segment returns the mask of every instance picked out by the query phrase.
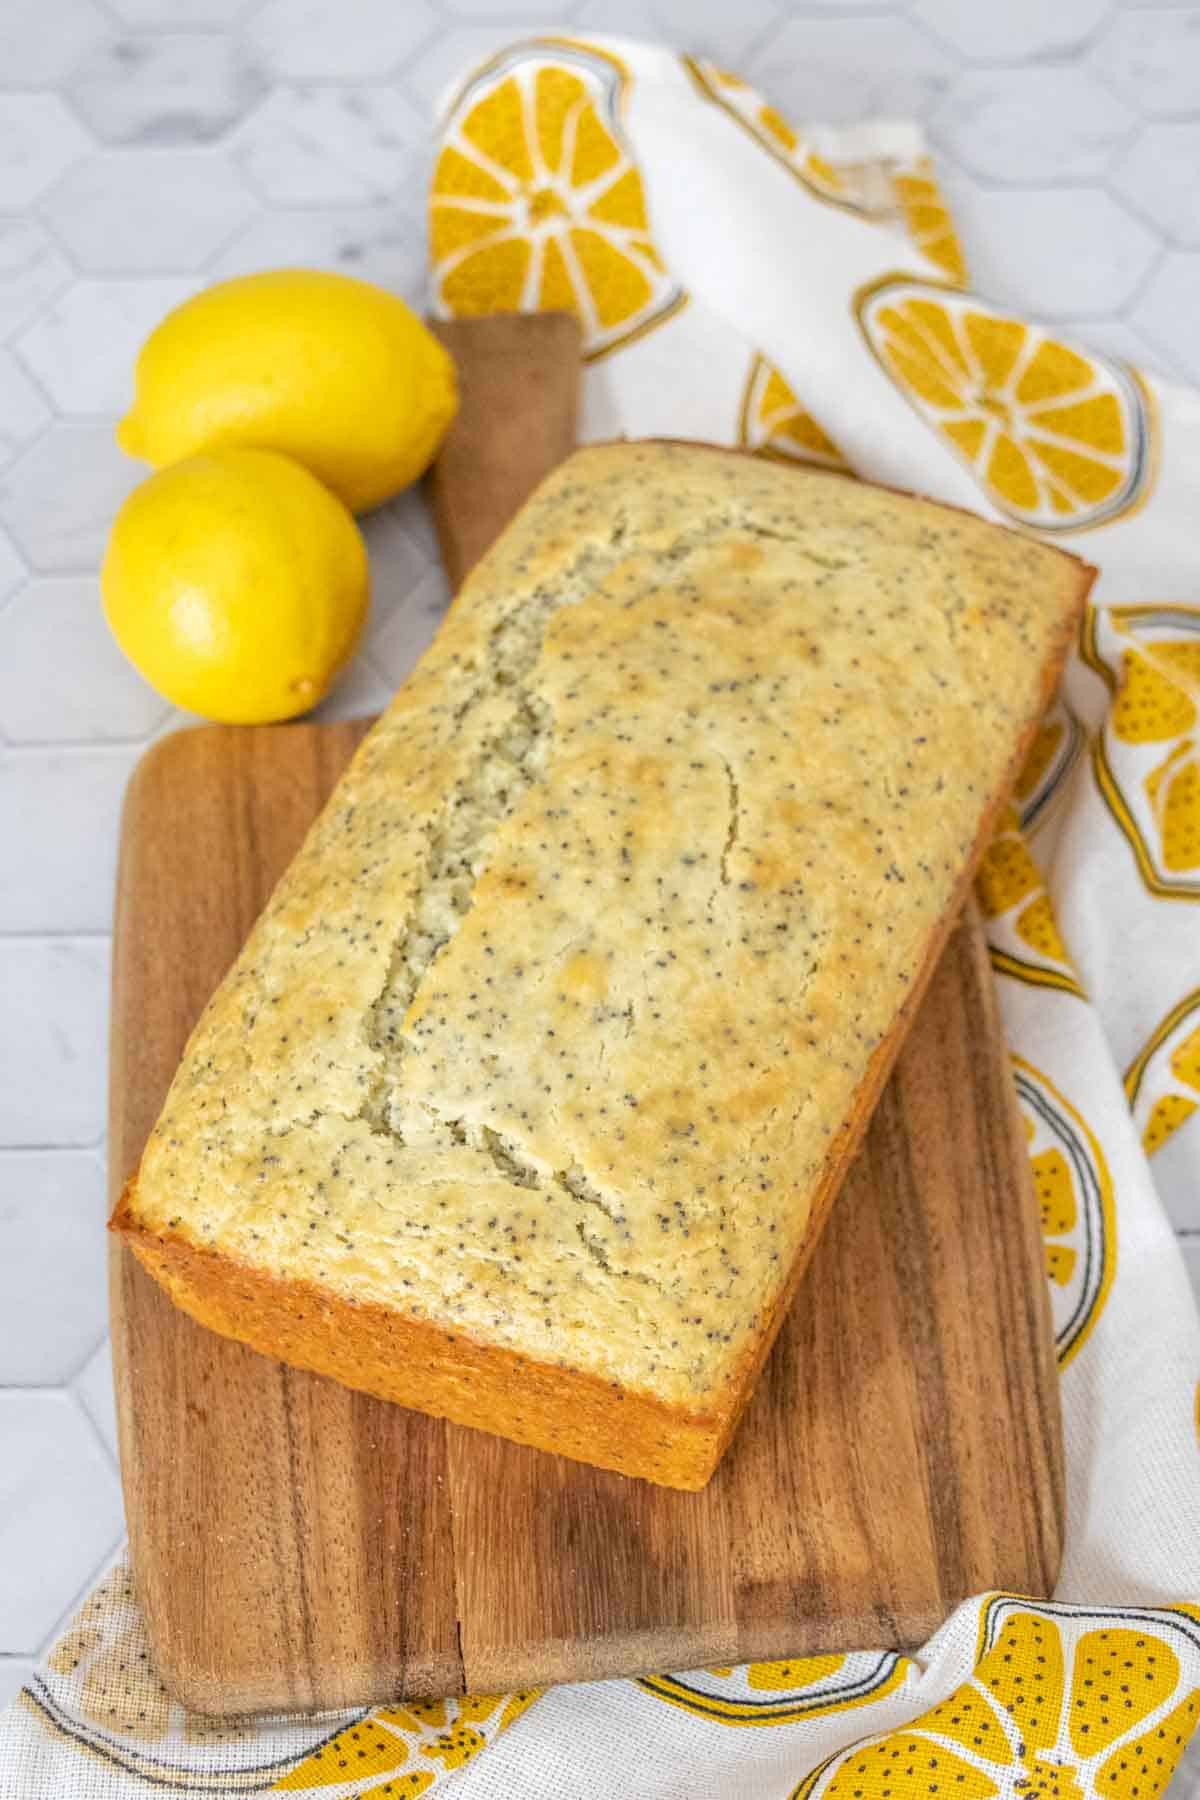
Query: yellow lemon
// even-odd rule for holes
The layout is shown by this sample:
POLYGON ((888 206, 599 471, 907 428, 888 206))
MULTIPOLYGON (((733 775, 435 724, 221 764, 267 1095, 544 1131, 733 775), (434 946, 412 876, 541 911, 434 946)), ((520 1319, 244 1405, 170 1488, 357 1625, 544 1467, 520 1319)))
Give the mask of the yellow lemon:
POLYGON ((171 702, 222 723, 263 723, 303 714, 323 697, 355 648, 368 608, 368 564, 363 540, 348 510, 298 463, 268 450, 224 449, 186 459, 148 478, 123 502, 114 522, 101 573, 105 614, 120 647, 147 680, 171 702))
POLYGON ((203 291, 168 314, 145 342, 136 364, 135 404, 117 428, 118 442, 125 451, 160 468, 200 451, 230 444, 277 450, 301 462, 356 512, 378 504, 415 480, 427 468, 456 412, 457 396, 453 360, 405 302, 373 284, 329 272, 282 270, 232 279, 203 291))

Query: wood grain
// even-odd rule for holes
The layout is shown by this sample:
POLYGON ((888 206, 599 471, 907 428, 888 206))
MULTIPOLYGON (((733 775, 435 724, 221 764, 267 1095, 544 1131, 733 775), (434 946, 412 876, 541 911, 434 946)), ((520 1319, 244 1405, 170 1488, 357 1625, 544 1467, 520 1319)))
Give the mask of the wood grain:
POLYGON ((571 313, 555 312, 531 315, 499 314, 484 319, 438 322, 433 328, 456 360, 461 402, 455 425, 430 475, 428 490, 447 576, 454 591, 537 485, 574 447, 582 338, 579 323, 571 313))
MULTIPOLYGON (((994 1586, 1047 1594, 1057 1573, 1063 1507, 1058 1393, 1037 1217, 981 932, 972 914, 955 932, 730 1453, 703 1494, 675 1494, 391 1407, 257 1355, 198 1326, 175 1308, 118 1242, 112 1248, 112 1317, 122 1463, 135 1577, 163 1678, 203 1711, 308 1708, 922 1640, 963 1595, 994 1586)), ((191 1027, 365 728, 361 725, 194 730, 163 741, 138 767, 125 804, 115 926, 110 1141, 114 1194, 137 1161, 191 1027)), ((550 320, 456 326, 465 408, 432 486, 449 564, 465 571, 571 440, 578 337, 550 320), (501 390, 507 447, 499 457, 491 444, 501 390)))

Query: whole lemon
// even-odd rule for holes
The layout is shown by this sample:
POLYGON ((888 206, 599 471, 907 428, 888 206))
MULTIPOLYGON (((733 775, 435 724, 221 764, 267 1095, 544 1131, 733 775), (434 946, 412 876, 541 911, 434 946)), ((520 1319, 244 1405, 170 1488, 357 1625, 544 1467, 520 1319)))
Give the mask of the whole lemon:
POLYGON ((136 364, 134 405, 117 429, 118 444, 127 452, 160 468, 204 449, 240 445, 278 450, 302 463, 357 512, 375 506, 417 478, 430 463, 457 409, 453 359, 404 301, 376 285, 338 274, 304 270, 280 270, 232 279, 208 288, 171 311, 145 341, 136 364))
POLYGON ((116 515, 101 571, 104 613, 122 651, 153 686, 173 703, 222 723, 263 723, 294 717, 318 703, 353 652, 366 618, 369 564, 361 535, 348 509, 299 464, 270 450, 224 449, 186 459, 148 478, 127 497, 116 515))

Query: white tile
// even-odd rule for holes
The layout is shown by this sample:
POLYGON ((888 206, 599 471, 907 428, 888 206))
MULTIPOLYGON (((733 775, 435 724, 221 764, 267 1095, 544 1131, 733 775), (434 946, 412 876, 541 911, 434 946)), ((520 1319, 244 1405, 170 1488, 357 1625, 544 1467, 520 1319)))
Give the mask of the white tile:
POLYGON ((49 94, 9 94, 0 95, 0 207, 11 212, 28 206, 90 149, 86 133, 58 98, 49 94))
POLYGON ((396 88, 289 87, 276 89, 236 138, 235 158, 260 197, 282 206, 397 204, 423 209, 425 191, 421 172, 428 158, 428 123, 396 88))
POLYGON ((17 352, 64 416, 109 415, 123 412, 133 398, 133 367, 144 339, 173 307, 196 291, 202 282, 190 277, 148 278, 133 280, 80 280, 46 305, 40 316, 14 340, 17 352))
POLYGON ((857 122, 880 114, 924 116, 944 95, 955 65, 942 47, 908 20, 891 16, 874 19, 869 33, 856 18, 790 18, 739 70, 772 101, 785 118, 796 121, 857 122))
POLYGON ((107 1312, 106 1274, 105 1185, 103 1165, 94 1153, 61 1150, 49 1152, 0 1151, 0 1385, 48 1385, 64 1382, 76 1373, 103 1336, 107 1312))
MULTIPOLYGON (((433 119, 433 109, 451 84, 457 84, 499 49, 512 42, 522 33, 511 24, 473 25, 456 26, 450 23, 397 72, 397 79, 429 120, 433 119)), ((614 0, 613 30, 622 31, 618 10, 619 0, 614 0)))
POLYGON ((0 351, 0 467, 7 465, 41 432, 52 416, 42 393, 16 359, 8 351, 0 351))
POLYGON ((0 1656, 0 1708, 5 1707, 13 1701, 36 1669, 36 1662, 31 1659, 6 1656, 0 1656))
POLYGON ((1001 182, 1056 184, 1101 173, 1130 139, 1138 123, 1136 115, 1083 70, 1055 66, 972 71, 959 78, 929 121, 933 141, 979 175, 1001 182))
POLYGON ((1180 1240, 1186 1267, 1199 1305, 1200 1303, 1200 1236, 1191 1236, 1180 1240))
POLYGON ((64 90, 66 98, 97 138, 110 145, 198 144, 215 141, 250 112, 267 91, 267 81, 257 61, 240 40, 229 36, 206 34, 121 36, 95 48, 73 72, 64 90))
POLYGON ((397 496, 375 514, 371 515, 370 524, 377 518, 393 517, 416 550, 429 562, 438 560, 440 552, 430 507, 422 483, 417 483, 397 496))
MULTIPOLYGON (((774 0, 739 0, 735 6, 726 0, 629 0, 585 0, 574 22, 579 29, 618 33, 639 37, 650 37, 685 48, 691 53, 712 57, 738 70, 747 51, 773 22, 781 20, 791 8, 774 0)), ((455 0, 454 11, 468 17, 495 17, 503 15, 503 0, 455 0)), ((556 24, 553 5, 543 6, 535 15, 523 8, 519 14, 522 22, 556 24)), ((510 5, 508 17, 515 17, 510 5)))
POLYGON ((99 564, 113 516, 122 499, 149 473, 145 468, 120 454, 109 425, 54 424, 0 479, 0 518, 34 570, 51 574, 95 569, 99 564))
POLYGON ((106 1447, 115 1460, 119 1456, 110 1340, 105 1337, 73 1382, 73 1390, 91 1419, 106 1447))
POLYGON ((110 25, 94 0, 5 0, 0 9, 0 66, 5 84, 50 84, 61 78, 90 47, 106 35, 110 25))
POLYGON ((424 227, 407 219, 389 202, 370 207, 345 206, 336 208, 263 211, 236 235, 209 267, 210 276, 225 277, 284 267, 325 268, 378 283, 423 308, 427 278, 424 227))
POLYGON ((0 607, 17 588, 28 573, 26 566, 7 533, 0 529, 0 607))
POLYGON ((234 166, 220 151, 158 149, 148 152, 125 150, 96 153, 75 166, 46 199, 41 212, 71 255, 87 272, 164 274, 199 269, 253 211, 253 202, 234 166))
POLYGON ((1200 383, 1200 338, 1195 324, 1200 315, 1200 252, 1171 251, 1165 256, 1136 302, 1131 315, 1135 328, 1170 358, 1188 380, 1200 383))
POLYGON ((32 318, 71 279, 71 269, 61 249, 41 225, 29 219, 10 218, 0 220, 0 338, 6 338, 32 318))
POLYGON ((1056 322, 1056 328, 1066 338, 1084 346, 1119 358, 1145 371, 1178 380, 1179 370, 1173 367, 1172 359, 1154 346, 1125 319, 1078 319, 1064 318, 1056 322))
POLYGON ((315 721, 345 720, 370 717, 382 712, 392 697, 392 689, 361 652, 339 679, 329 696, 309 716, 315 721))
MULTIPOLYGON (((1120 195, 1173 242, 1189 248, 1200 248, 1200 116, 1190 122, 1166 122, 1149 125, 1112 173, 1111 183, 1120 195)), ((1197 69, 1198 107, 1200 111, 1200 58, 1197 69)))
POLYGON ((0 888, 0 930, 35 932, 107 931, 111 925, 119 819, 126 783, 140 752, 138 748, 56 747, 46 749, 10 750, 0 756, 0 842, 5 842, 6 877, 0 888))
MULTIPOLYGON (((1037 190, 987 189, 975 186, 964 214, 964 242, 973 286, 992 300, 1050 317, 1098 318, 1116 312, 1131 298, 1158 253, 1156 237, 1106 193, 1090 187, 1037 190), (1013 244, 1021 246, 1021 255, 1013 255, 1013 244)), ((946 171, 946 186, 952 203, 964 184, 961 173, 946 171)))
POLYGON ((219 27, 233 24, 256 5, 256 0, 107 0, 109 9, 115 17, 132 26, 148 29, 176 30, 206 26, 219 27))
MULTIPOLYGON (((569 0, 565 4, 554 0, 469 0, 440 0, 440 9, 445 19, 438 32, 440 38, 455 20, 502 19, 506 24, 511 42, 528 26, 579 26, 583 13, 580 0, 569 0)), ((641 15, 635 30, 643 39, 655 35, 662 7, 661 0, 612 0, 607 28, 611 34, 628 34, 635 7, 641 15)), ((761 5, 754 10, 772 14, 778 9, 761 5)), ((726 0, 710 0, 710 5, 724 5, 726 0)), ((704 11, 703 5, 697 4, 697 13, 704 11)))
POLYGON ((167 715, 171 706, 142 679, 118 648, 104 618, 96 575, 33 579, 0 614, 0 734, 13 744, 80 743, 109 740, 135 740, 147 737, 167 715))
POLYGON ((386 620, 371 637, 368 653, 372 662, 393 688, 399 686, 430 642, 444 614, 449 598, 448 584, 441 568, 436 566, 429 569, 416 586, 393 606, 386 620))
POLYGON ((398 501, 369 514, 362 522, 370 556, 372 596, 367 629, 367 643, 373 642, 391 619, 395 611, 426 577, 437 559, 437 550, 414 524, 411 508, 402 511, 398 501))
POLYGON ((110 947, 108 940, 34 939, 0 938, 0 991, 6 998, 0 1013, 0 1144, 9 1146, 84 1145, 96 1142, 103 1130, 106 1090, 110 947))
POLYGON ((345 0, 333 7, 325 0, 271 0, 252 20, 247 35, 274 74, 289 80, 364 79, 386 76, 427 37, 437 20, 425 0, 345 0))
POLYGON ((1149 7, 1132 13, 1117 14, 1088 59, 1091 69, 1108 83, 1112 89, 1147 118, 1193 117, 1200 105, 1200 10, 1149 7))
POLYGON ((116 1475, 77 1404, 64 1393, 0 1393, 0 1439, 6 1451, 0 1462, 0 1605, 0 1651, 28 1655, 39 1648, 58 1619, 117 1542, 123 1521, 116 1475))
POLYGON ((972 60, 1013 62, 1038 57, 1065 56, 1079 50, 1091 38, 1110 10, 1109 0, 1013 0, 997 6, 981 4, 976 0, 916 0, 915 15, 948 44, 972 60))

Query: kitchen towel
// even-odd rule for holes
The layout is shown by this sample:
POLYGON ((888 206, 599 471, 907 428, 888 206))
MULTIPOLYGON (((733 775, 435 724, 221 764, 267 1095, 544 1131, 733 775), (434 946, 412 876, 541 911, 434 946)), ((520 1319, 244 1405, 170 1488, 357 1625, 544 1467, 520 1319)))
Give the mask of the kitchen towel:
MULTIPOLYGON (((840 132, 794 127, 733 73, 656 47, 554 36, 522 41, 464 76, 442 105, 430 213, 433 304, 443 316, 566 305, 581 314, 586 337, 583 436, 690 436, 918 490, 1073 547, 1101 569, 1079 645, 978 879, 1041 1210, 1064 1408, 1069 1516, 1060 1584, 1052 1604, 991 1592, 964 1603, 920 1652, 864 1651, 297 1720, 214 1721, 187 1715, 156 1682, 125 1567, 117 1565, 0 1724, 0 1792, 15 1799, 315 1790, 329 1800, 392 1800, 429 1793, 525 1800, 602 1796, 807 1800, 1155 1800, 1172 1776, 1200 1719, 1200 1325, 1160 1196, 1200 1180, 1200 399, 971 294, 954 226, 916 129, 902 122, 840 132)), ((1200 1791, 1190 1758, 1175 1785, 1200 1791)))

